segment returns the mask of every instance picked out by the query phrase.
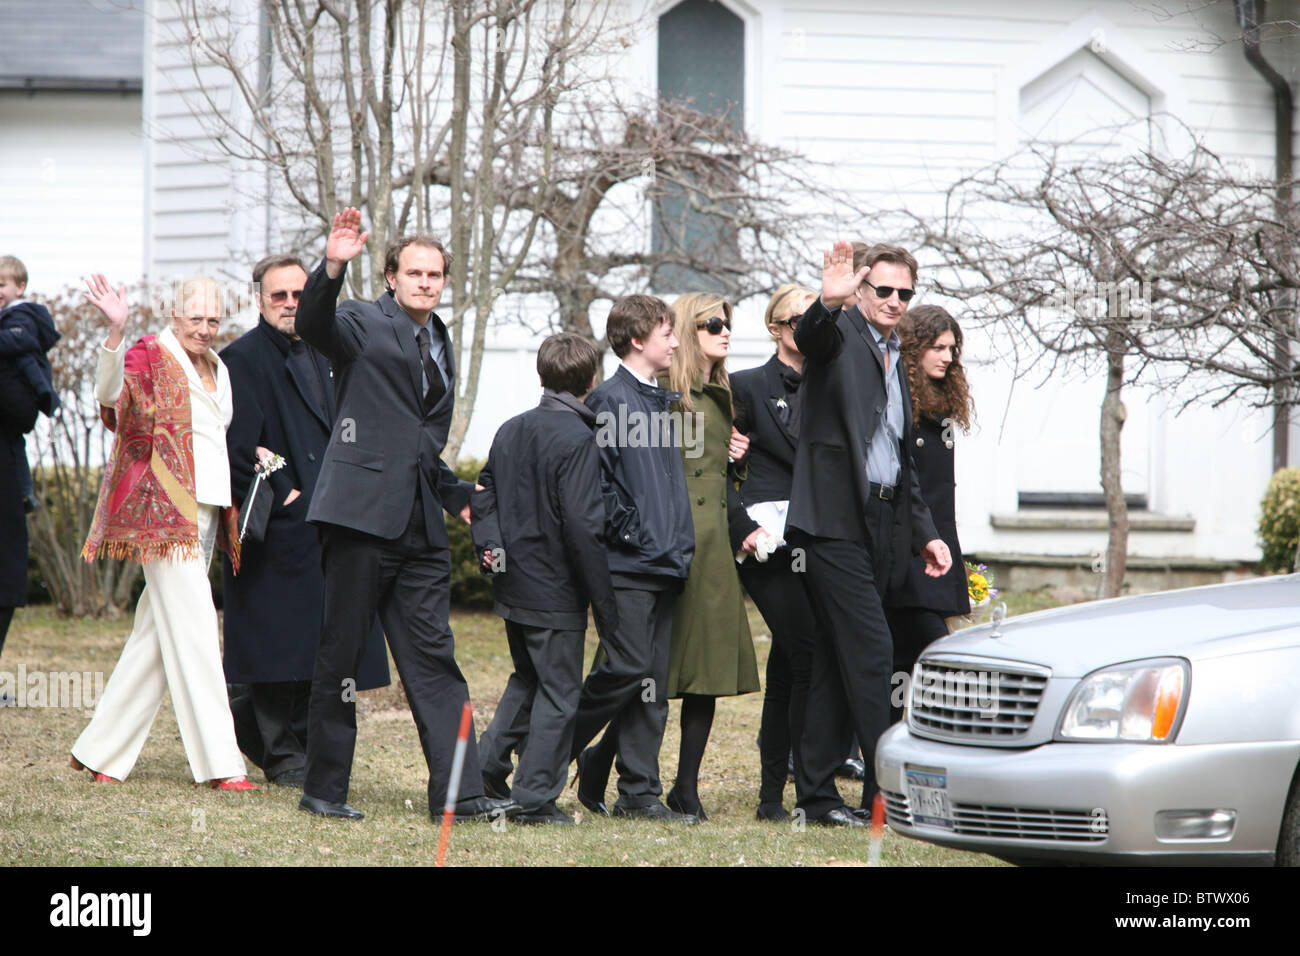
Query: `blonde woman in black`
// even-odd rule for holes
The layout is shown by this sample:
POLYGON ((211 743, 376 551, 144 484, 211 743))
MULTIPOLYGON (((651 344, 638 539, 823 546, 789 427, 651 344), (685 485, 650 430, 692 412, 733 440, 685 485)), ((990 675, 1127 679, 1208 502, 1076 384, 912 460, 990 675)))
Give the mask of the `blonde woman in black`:
MULTIPOLYGON (((803 358, 794 341, 795 323, 818 293, 794 283, 779 287, 769 301, 763 321, 777 349, 765 365, 731 375, 737 428, 750 439, 746 479, 740 486, 740 495, 749 517, 781 541, 789 501, 798 436, 803 358)), ((768 656, 760 734, 761 775, 757 819, 778 822, 790 817, 782 804, 789 758, 798 766, 811 664, 814 616, 798 572, 792 569, 791 548, 782 544, 763 562, 750 554, 740 565, 741 579, 772 634, 772 645, 768 656)))

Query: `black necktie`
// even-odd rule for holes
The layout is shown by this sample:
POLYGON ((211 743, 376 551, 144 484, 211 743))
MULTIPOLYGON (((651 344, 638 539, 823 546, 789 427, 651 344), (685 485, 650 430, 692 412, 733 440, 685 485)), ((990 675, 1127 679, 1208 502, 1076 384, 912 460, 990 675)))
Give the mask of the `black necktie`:
POLYGON ((427 326, 421 326, 417 332, 417 341, 422 365, 427 382, 427 386, 424 398, 424 410, 428 411, 438 402, 445 392, 445 387, 440 373, 432 357, 430 350, 430 334, 427 326))

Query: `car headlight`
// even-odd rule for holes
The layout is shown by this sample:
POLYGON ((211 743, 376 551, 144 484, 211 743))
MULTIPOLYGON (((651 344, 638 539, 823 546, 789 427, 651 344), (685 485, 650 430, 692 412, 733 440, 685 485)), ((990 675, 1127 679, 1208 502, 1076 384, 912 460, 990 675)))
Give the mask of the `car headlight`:
POLYGON ((1065 709, 1057 735, 1059 739, 1075 741, 1127 741, 1165 743, 1174 740, 1184 712, 1190 687, 1190 667, 1186 661, 1178 658, 1163 658, 1126 663, 1102 669, 1086 676, 1072 694, 1065 709))

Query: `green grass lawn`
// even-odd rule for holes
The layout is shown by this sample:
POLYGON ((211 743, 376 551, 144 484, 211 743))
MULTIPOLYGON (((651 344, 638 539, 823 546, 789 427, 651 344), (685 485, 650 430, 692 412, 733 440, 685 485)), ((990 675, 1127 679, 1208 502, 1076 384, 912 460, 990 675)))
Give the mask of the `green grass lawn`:
MULTIPOLYGON (((362 823, 320 820, 296 810, 299 792, 270 786, 250 794, 226 793, 193 787, 169 700, 165 699, 140 759, 125 785, 97 784, 67 767, 69 748, 89 719, 80 707, 11 707, 0 710, 0 859, 22 865, 428 865, 434 862, 439 830, 429 819, 426 795, 427 770, 400 686, 359 694, 359 733, 349 801, 368 815, 362 823)), ((719 700, 712 738, 701 773, 700 794, 710 822, 694 828, 586 816, 575 829, 468 823, 454 827, 448 859, 454 865, 865 865, 868 845, 864 832, 760 823, 754 819, 759 777, 757 748, 761 694, 719 700)), ((46 607, 18 610, 0 664, 0 672, 102 671, 106 681, 130 627, 130 618, 102 621, 61 619, 46 607)), ((511 669, 501 622, 489 613, 454 613, 458 660, 469 681, 478 731, 486 727, 511 669)), ((882 861, 889 866, 999 866, 991 857, 942 849, 886 831, 882 861)), ((678 707, 674 701, 660 760, 665 787, 671 785, 677 763, 678 707)), ((750 607, 761 674, 771 645, 765 625, 750 607)), ((1043 606, 1041 597, 1011 597, 1011 612, 1043 606)), ((559 804, 575 816, 583 811, 568 789, 559 804)), ((846 799, 856 804, 859 785, 841 782, 846 799)), ((594 630, 588 637, 588 657, 595 649, 594 630)), ((793 806, 793 785, 786 792, 787 807, 793 806)))

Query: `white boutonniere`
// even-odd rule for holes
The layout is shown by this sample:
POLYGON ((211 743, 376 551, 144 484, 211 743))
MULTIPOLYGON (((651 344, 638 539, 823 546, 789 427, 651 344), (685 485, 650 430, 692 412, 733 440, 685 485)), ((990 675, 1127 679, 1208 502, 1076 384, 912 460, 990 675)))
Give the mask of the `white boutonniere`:
POLYGON ((261 483, 272 473, 286 466, 286 460, 279 454, 273 453, 258 461, 255 466, 255 480, 252 488, 249 493, 242 515, 239 529, 239 541, 243 542, 254 509, 250 506, 255 499, 261 483))
POLYGON ((776 407, 779 409, 784 410, 788 407, 787 403, 783 397, 779 397, 776 401, 776 407))
POLYGON ((259 461, 255 468, 260 480, 272 473, 282 468, 286 465, 286 461, 281 455, 273 453, 266 458, 259 461))

